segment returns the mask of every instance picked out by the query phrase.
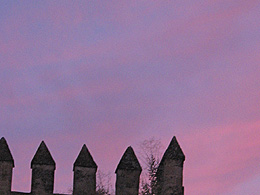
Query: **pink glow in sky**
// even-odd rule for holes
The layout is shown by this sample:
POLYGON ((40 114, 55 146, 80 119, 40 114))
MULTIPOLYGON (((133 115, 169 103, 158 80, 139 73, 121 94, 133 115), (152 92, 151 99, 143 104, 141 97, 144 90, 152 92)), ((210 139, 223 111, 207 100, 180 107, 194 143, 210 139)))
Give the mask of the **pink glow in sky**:
POLYGON ((206 194, 236 195, 257 194, 260 190, 260 43, 260 2, 256 0, 221 0, 153 1, 40 1, 21 1, 9 0, 0 2, 0 137, 4 136, 7 140, 15 160, 13 190, 30 191, 30 162, 41 140, 45 140, 57 164, 55 180, 55 192, 65 192, 72 184, 72 166, 83 144, 87 145, 100 169, 113 173, 125 149, 131 144, 136 151, 139 142, 150 137, 160 138, 166 148, 172 137, 176 136, 186 156, 184 167, 184 179, 185 193, 189 195, 206 194))

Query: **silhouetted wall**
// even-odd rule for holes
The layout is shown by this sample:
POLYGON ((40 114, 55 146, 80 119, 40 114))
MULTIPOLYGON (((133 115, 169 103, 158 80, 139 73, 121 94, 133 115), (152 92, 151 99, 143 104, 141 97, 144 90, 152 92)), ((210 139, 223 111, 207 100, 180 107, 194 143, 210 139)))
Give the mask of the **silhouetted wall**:
MULTIPOLYGON (((53 193, 54 185, 54 179, 56 164, 43 140, 35 153, 31 163, 32 174, 31 189, 30 193, 17 192, 11 191, 12 179, 12 171, 14 167, 14 160, 5 138, 1 138, 0 143, 0 195, 20 195, 24 194, 39 195, 58 195, 53 193)), ((183 165, 185 157, 177 141, 176 137, 173 137, 172 141, 163 156, 156 175, 158 180, 156 194, 159 195, 184 195, 183 178, 183 165)), ((123 155, 116 169, 116 195, 138 195, 140 175, 142 171, 141 167, 132 147, 130 145, 123 155)), ((85 144, 84 144, 77 158, 74 163, 73 169, 74 173, 73 186, 73 195, 96 195, 96 176, 97 166, 85 144)))

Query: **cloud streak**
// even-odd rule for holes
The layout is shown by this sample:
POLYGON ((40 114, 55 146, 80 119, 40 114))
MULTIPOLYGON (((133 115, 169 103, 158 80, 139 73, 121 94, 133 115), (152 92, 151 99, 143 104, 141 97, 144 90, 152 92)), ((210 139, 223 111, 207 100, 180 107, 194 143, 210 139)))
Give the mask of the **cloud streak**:
POLYGON ((248 123, 240 123, 226 126, 222 126, 212 129, 201 130, 195 133, 191 133, 183 136, 183 143, 190 143, 184 146, 187 158, 185 174, 186 178, 185 181, 187 193, 194 191, 201 194, 209 194, 207 193, 219 194, 231 190, 234 186, 244 182, 248 179, 258 175, 259 170, 257 165, 259 164, 260 158, 257 154, 260 148, 258 132, 260 127, 260 122, 258 121, 248 123), (201 151, 198 153, 194 153, 194 151, 201 151))
POLYGON ((113 172, 123 152, 128 145, 137 145, 139 141, 151 136, 161 138, 165 147, 173 135, 177 135, 187 157, 185 165, 185 186, 187 194, 226 194, 245 185, 250 186, 249 181, 258 178, 259 151, 258 136, 260 115, 259 56, 259 4, 257 0, 243 1, 216 1, 157 2, 139 1, 109 3, 96 1, 91 3, 83 1, 70 2, 58 1, 7 3, 0 3, 0 114, 1 136, 5 136, 14 154, 16 165, 13 190, 30 191, 30 177, 29 162, 42 138, 46 141, 57 163, 56 191, 66 191, 72 184, 72 165, 82 145, 86 143, 100 168, 113 172))

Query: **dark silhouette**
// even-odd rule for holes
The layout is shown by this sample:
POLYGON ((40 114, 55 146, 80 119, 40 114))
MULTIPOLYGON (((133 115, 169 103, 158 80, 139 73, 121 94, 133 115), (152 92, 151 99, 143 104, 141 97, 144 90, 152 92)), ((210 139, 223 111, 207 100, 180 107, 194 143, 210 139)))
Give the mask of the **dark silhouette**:
MULTIPOLYGON (((14 160, 11 153, 5 138, 0 138, 0 195, 20 195, 24 194, 39 195, 58 195, 53 193, 54 183, 54 175, 56 167, 56 164, 45 143, 42 141, 31 162, 32 174, 31 193, 16 192, 11 191, 12 177, 12 171, 14 167, 14 160)), ((177 141, 176 137, 173 137, 172 141, 164 154, 159 166, 155 166, 157 171, 153 170, 154 164, 157 163, 156 158, 152 157, 150 164, 152 166, 150 175, 153 179, 152 184, 153 189, 152 194, 159 195, 184 195, 183 178, 183 164, 185 157, 177 141)), ((85 144, 83 146, 74 164, 74 168, 73 195, 97 195, 109 193, 108 191, 103 191, 102 185, 96 190, 96 178, 97 166, 85 144)), ((140 176, 142 169, 132 147, 130 145, 123 155, 116 169, 116 195, 138 195, 140 176)))

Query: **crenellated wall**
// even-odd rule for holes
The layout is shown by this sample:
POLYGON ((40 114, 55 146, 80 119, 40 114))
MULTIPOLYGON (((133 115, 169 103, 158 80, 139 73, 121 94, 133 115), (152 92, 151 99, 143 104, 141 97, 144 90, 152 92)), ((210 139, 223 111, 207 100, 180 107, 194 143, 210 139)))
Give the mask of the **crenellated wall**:
MULTIPOLYGON (((56 164, 44 141, 41 142, 31 162, 32 175, 31 188, 31 192, 27 193, 11 191, 12 179, 12 171, 14 167, 14 160, 5 138, 4 137, 0 139, 0 195, 22 195, 26 194, 37 195, 59 195, 54 193, 53 194, 54 184, 54 179, 56 164)), ((157 180, 158 178, 156 195, 184 195, 183 178, 183 165, 185 157, 177 141, 176 137, 173 137, 172 141, 164 154, 159 166, 157 173, 157 180)), ((116 169, 116 195, 138 195, 140 175, 142 171, 142 169, 132 147, 130 145, 123 155, 116 169)), ((96 195, 96 173, 98 166, 97 166, 85 144, 84 144, 77 158, 74 163, 73 170, 74 174, 73 185, 73 195, 96 195)))

